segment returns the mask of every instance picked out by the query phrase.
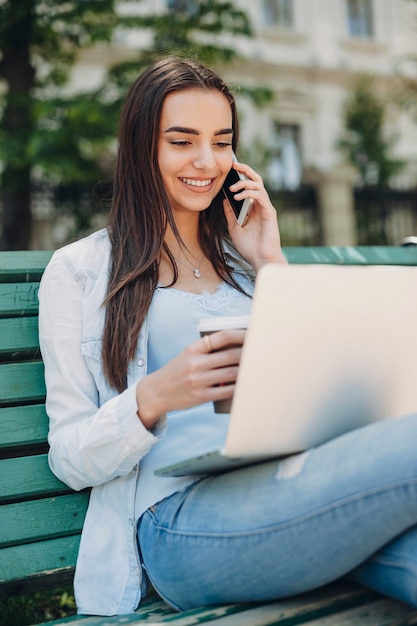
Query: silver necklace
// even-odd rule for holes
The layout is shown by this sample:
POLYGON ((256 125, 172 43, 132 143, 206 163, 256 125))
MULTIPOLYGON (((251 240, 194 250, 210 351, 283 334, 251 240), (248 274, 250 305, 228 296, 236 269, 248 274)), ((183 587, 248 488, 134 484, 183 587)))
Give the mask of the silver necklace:
POLYGON ((202 264, 205 257, 204 253, 200 261, 197 266, 197 267, 194 268, 190 266, 180 259, 173 255, 175 260, 181 264, 194 274, 195 278, 199 278, 201 277, 200 268, 202 264))

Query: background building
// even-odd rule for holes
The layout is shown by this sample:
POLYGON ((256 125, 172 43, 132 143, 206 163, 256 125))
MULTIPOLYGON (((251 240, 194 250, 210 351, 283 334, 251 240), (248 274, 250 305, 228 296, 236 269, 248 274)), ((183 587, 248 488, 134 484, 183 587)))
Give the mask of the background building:
MULTIPOLYGON (((287 192, 287 198, 313 186, 316 194, 303 201, 300 195, 290 213, 284 207, 281 222, 284 244, 320 243, 347 244, 358 242, 354 190, 359 184, 358 174, 346 161, 336 144, 343 131, 343 106, 353 89, 358 76, 364 73, 372 77, 374 88, 386 105, 386 133, 395 136, 393 155, 405 162, 404 168, 389 184, 394 189, 415 191, 417 180, 417 123, 410 112, 400 108, 394 100, 405 76, 417 81, 417 67, 408 58, 417 48, 417 3, 409 0, 235 0, 234 4, 244 10, 250 17, 254 32, 253 38, 236 38, 235 45, 242 58, 232 64, 217 68, 228 81, 237 87, 267 86, 276 97, 265 108, 256 108, 248 97, 237 95, 242 121, 240 155, 261 172, 273 193, 287 192), (305 229, 304 235, 291 235, 291 228, 305 229)), ((136 32, 118 32, 111 48, 100 47, 83 52, 73 70, 71 88, 80 89, 98 85, 102 79, 105 67, 150 44, 151 33, 141 30, 136 32)), ((384 227, 388 244, 408 234, 417 234, 417 207, 414 193, 405 211, 396 209, 384 212, 384 227)), ((199 0, 140 0, 137 5, 137 12, 173 11, 192 10, 199 0)), ((128 9, 120 2, 120 12, 128 9)))
POLYGON ((417 178, 417 123, 390 103, 390 99, 398 85, 398 75, 407 71, 417 73, 405 59, 417 49, 417 16, 415 3, 404 0, 259 0, 243 3, 256 29, 256 39, 244 45, 250 63, 237 65, 232 69, 226 68, 226 74, 238 82, 246 80, 262 81, 275 91, 276 99, 267 111, 247 112, 245 119, 245 141, 261 136, 265 142, 277 147, 277 160, 283 184, 291 188, 296 183, 300 170, 304 172, 310 168, 326 171, 330 170, 340 162, 340 154, 335 147, 342 130, 342 107, 353 86, 358 74, 367 73, 375 78, 375 87, 387 100, 388 130, 394 130, 398 135, 395 151, 397 156, 407 161, 408 166, 396 184, 406 186, 414 185, 417 178))

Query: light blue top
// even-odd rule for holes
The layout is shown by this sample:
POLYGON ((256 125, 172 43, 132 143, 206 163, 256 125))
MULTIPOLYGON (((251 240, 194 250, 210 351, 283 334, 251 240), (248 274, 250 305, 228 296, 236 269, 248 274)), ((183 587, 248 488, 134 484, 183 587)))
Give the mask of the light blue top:
MULTIPOLYGON (((155 477, 154 470, 161 467, 200 453, 221 448, 224 442, 229 418, 228 414, 215 413, 212 402, 182 411, 176 411, 168 414, 168 427, 166 436, 162 437, 141 461, 138 483, 136 505, 136 514, 137 518, 150 506, 194 481, 196 477, 155 477)), ((200 319, 213 316, 242 315, 249 314, 252 300, 248 297, 222 282, 213 294, 197 294, 181 291, 174 288, 158 288, 154 295, 149 312, 148 363, 148 374, 158 369, 181 352, 189 344, 199 338, 197 324, 200 319)), ((239 277, 238 281, 248 294, 253 292, 253 285, 246 279, 239 277)))

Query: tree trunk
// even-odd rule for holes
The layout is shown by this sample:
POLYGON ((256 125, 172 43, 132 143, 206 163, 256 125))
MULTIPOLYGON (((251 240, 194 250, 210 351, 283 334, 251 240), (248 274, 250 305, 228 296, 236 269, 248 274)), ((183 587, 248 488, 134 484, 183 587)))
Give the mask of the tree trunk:
POLYGON ((31 168, 28 149, 34 125, 31 90, 34 84, 35 72, 30 60, 30 45, 32 38, 34 0, 21 0, 17 3, 10 0, 8 20, 9 27, 2 37, 2 59, 0 63, 0 75, 7 83, 6 104, 0 128, 7 155, 4 169, 0 179, 2 199, 2 231, 0 241, 0 249, 13 250, 29 248, 32 220, 30 202, 30 178, 31 168))
POLYGON ((31 195, 30 182, 30 170, 29 166, 24 166, 20 168, 16 166, 14 167, 6 167, 1 177, 2 183, 2 234, 0 240, 0 249, 5 250, 22 250, 28 248, 31 240, 32 225, 31 204, 30 199, 31 195))

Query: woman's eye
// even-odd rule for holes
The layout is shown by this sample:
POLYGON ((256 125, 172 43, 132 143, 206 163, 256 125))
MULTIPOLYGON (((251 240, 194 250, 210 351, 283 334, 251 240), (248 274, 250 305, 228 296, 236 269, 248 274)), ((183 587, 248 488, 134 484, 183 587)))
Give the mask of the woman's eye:
POLYGON ((229 142, 218 142, 216 145, 221 148, 224 148, 231 147, 232 144, 229 142))
POLYGON ((184 140, 175 140, 171 141, 171 143, 172 145, 183 146, 187 145, 191 142, 184 140))

